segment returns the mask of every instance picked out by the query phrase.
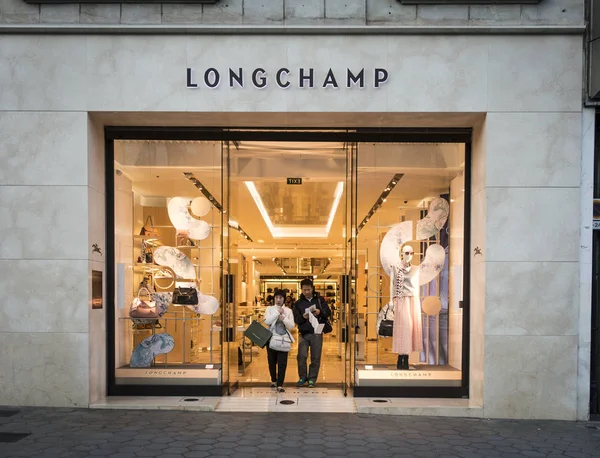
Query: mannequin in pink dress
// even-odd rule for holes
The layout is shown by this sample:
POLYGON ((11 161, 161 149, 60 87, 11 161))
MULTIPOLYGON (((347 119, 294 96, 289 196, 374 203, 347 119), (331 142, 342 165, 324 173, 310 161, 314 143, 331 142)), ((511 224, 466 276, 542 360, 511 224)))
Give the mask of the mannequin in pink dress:
POLYGON ((409 353, 422 350, 422 329, 421 306, 419 294, 419 276, 420 268, 411 264, 414 254, 412 245, 406 244, 401 248, 401 257, 400 262, 392 267, 391 285, 394 310, 394 325, 392 347, 392 352, 398 353, 397 370, 409 370, 409 353))

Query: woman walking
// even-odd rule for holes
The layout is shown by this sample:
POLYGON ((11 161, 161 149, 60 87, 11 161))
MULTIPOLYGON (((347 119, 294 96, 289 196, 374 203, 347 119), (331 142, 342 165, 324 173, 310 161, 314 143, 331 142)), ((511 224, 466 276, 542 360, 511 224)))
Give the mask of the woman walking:
POLYGON ((267 307, 265 314, 265 323, 273 334, 273 336, 267 347, 268 362, 271 379, 271 387, 276 387, 278 392, 285 392, 283 387, 287 365, 288 355, 293 339, 289 331, 293 329, 295 325, 292 310, 284 306, 285 294, 283 290, 276 289, 274 293, 274 305, 267 307))

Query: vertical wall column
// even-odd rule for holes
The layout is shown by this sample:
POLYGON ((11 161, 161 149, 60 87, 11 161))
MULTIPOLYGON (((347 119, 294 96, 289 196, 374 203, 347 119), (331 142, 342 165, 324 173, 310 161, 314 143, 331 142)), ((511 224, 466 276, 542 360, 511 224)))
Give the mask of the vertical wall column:
POLYGON ((488 113, 486 121, 486 186, 485 190, 486 242, 482 260, 485 264, 485 281, 484 416, 491 417, 575 420, 577 407, 577 390, 579 303, 579 268, 581 113, 561 112, 498 112, 488 113))
POLYGON ((90 248, 88 242, 88 169, 87 146, 87 113, 81 112, 4 111, 0 113, 0 161, 3 165, 0 169, 0 290, 2 294, 0 301, 0 387, 0 405, 75 406, 88 406, 88 380, 89 368, 88 341, 88 261, 90 248))
POLYGON ((106 308, 109 302, 106 293, 106 254, 109 248, 105 242, 106 213, 105 204, 105 150, 104 131, 102 125, 88 118, 87 124, 88 134, 88 184, 87 188, 89 217, 88 222, 89 251, 88 256, 88 295, 90 303, 89 308, 89 403, 93 403, 106 396, 106 308), (93 309, 91 305, 92 293, 92 275, 94 271, 102 272, 103 282, 103 305, 101 309, 93 309))

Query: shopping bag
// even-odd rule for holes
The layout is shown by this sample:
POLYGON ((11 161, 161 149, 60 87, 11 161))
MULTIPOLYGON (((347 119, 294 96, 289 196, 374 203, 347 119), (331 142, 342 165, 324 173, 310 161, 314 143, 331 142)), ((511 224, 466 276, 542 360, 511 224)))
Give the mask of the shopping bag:
POLYGON ((264 348, 267 343, 272 336, 272 332, 257 321, 253 321, 244 332, 244 334, 248 339, 261 348, 264 348))

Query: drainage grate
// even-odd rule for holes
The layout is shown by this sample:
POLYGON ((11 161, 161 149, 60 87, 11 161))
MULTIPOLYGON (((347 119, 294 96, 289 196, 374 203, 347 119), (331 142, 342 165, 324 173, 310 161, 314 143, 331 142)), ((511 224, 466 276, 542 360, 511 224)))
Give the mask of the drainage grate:
POLYGON ((372 402, 377 403, 385 403, 389 402, 388 400, 384 399, 376 399, 372 400, 372 402))
POLYGON ((5 417, 10 417, 20 412, 17 410, 0 410, 0 417, 7 418, 5 417))
POLYGON ((280 404, 286 405, 290 405, 295 404, 295 401, 289 400, 284 400, 280 401, 280 404))
POLYGON ((16 433, 0 432, 0 443, 13 443, 17 442, 26 437, 30 435, 30 433, 16 433))

